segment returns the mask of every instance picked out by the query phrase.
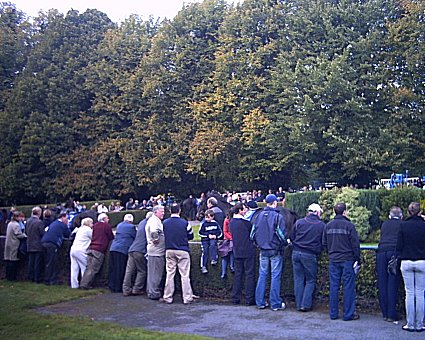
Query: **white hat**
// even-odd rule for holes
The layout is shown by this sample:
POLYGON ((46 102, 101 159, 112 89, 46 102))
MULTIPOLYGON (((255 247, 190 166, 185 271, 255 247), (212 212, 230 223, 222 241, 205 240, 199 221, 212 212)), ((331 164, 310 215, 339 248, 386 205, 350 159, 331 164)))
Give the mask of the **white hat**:
POLYGON ((313 212, 318 212, 323 213, 323 209, 321 208, 319 204, 315 203, 312 204, 308 207, 308 211, 313 212))

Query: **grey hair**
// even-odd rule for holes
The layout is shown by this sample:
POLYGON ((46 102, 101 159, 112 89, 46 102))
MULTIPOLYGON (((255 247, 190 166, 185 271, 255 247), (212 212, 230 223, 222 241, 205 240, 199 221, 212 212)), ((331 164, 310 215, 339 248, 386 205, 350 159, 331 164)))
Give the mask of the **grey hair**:
POLYGON ((94 223, 93 222, 92 218, 88 217, 84 218, 81 222, 81 226, 90 226, 90 223, 94 223))
POLYGON ((216 198, 214 197, 210 197, 209 199, 208 197, 207 203, 209 203, 213 206, 217 206, 218 202, 216 198))
POLYGON ((401 208, 396 206, 393 206, 390 210, 389 214, 391 218, 397 218, 401 219, 403 217, 403 213, 401 208))
POLYGON ((39 216, 39 218, 42 214, 42 209, 40 207, 36 206, 37 207, 33 207, 32 210, 32 215, 39 216))
POLYGON ((152 210, 153 214, 162 209, 166 209, 161 205, 155 205, 152 210))

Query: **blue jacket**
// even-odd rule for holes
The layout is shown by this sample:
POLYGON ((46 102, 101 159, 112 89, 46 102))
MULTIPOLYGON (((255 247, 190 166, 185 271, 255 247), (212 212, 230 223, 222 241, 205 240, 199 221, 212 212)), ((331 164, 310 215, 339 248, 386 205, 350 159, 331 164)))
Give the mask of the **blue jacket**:
POLYGON ((199 235, 201 238, 201 240, 209 240, 209 235, 216 235, 218 240, 222 235, 222 230, 219 224, 219 223, 214 220, 210 222, 206 221, 202 222, 199 231, 199 235))
POLYGON ((251 238, 254 242, 260 249, 267 250, 282 250, 287 244, 287 234, 284 217, 276 210, 270 207, 266 207, 263 211, 261 211, 256 219, 251 232, 251 238))
POLYGON ((126 255, 128 254, 128 251, 136 236, 136 230, 134 225, 128 222, 124 221, 117 225, 115 237, 110 248, 110 251, 114 251, 122 253, 126 255))
POLYGON ((297 220, 292 230, 291 236, 291 240, 293 245, 293 251, 299 251, 304 252, 316 255, 321 253, 322 249, 322 237, 323 231, 325 227, 325 223, 321 221, 317 215, 313 214, 308 214, 305 218, 297 220))
POLYGON ((135 238, 133 242, 130 247, 128 252, 140 252, 146 254, 147 252, 147 244, 146 231, 145 229, 148 219, 146 218, 139 223, 137 233, 135 238))
POLYGON ((163 227, 165 239, 165 249, 181 250, 189 252, 189 245, 188 241, 194 238, 192 228, 188 222, 188 221, 176 216, 173 216, 163 221, 163 227))
POLYGON ((43 236, 41 240, 41 243, 52 243, 58 248, 62 245, 63 241, 64 238, 68 238, 69 237, 71 232, 67 225, 59 220, 54 220, 48 227, 48 229, 43 236))

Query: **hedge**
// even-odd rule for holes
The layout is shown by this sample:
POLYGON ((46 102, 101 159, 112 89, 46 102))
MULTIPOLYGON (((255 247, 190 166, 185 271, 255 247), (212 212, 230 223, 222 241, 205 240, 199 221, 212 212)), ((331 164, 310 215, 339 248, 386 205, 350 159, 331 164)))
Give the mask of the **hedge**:
MULTIPOLYGON (((202 297, 207 298, 230 299, 232 284, 232 275, 229 271, 227 280, 221 280, 220 275, 221 271, 220 264, 216 266, 209 266, 209 274, 201 274, 199 264, 201 253, 201 249, 199 241, 190 243, 192 264, 191 271, 191 280, 194 292, 202 297)), ((379 305, 377 299, 377 281, 375 267, 375 250, 362 250, 362 268, 356 281, 357 289, 357 301, 358 309, 364 312, 375 312, 379 310, 379 305)), ((315 304, 327 304, 329 295, 328 262, 328 258, 326 254, 322 254, 319 260, 319 268, 317 282, 317 288, 315 294, 315 304)), ((282 285, 281 292, 287 302, 293 303, 294 299, 293 286, 293 279, 291 259, 292 250, 288 248, 285 252, 284 261, 284 271, 282 277, 282 285)), ((59 276, 64 283, 69 285, 70 263, 69 252, 70 246, 70 242, 66 240, 60 249, 58 255, 60 272, 59 276)), ((99 275, 97 275, 94 285, 97 287, 107 287, 108 275, 108 256, 106 256, 105 262, 99 275)), ((3 251, 5 238, 1 236, 0 241, 1 262, 0 260, 0 278, 4 278, 5 272, 3 258, 3 251)), ((22 280, 26 278, 26 262, 21 261, 18 278, 22 280)), ((180 288, 180 284, 178 276, 176 278, 176 288, 178 292, 180 288)), ((403 306, 403 297, 401 291, 400 302, 400 310, 403 306)), ((258 274, 258 265, 256 271, 258 274)))

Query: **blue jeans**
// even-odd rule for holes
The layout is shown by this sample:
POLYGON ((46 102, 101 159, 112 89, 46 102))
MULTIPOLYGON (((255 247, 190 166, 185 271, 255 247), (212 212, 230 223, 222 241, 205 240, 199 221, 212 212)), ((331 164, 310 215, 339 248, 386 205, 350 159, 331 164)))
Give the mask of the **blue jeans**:
POLYGON ((353 267, 354 261, 335 262, 331 261, 329 263, 330 291, 330 300, 329 302, 330 310, 329 314, 331 319, 338 319, 339 290, 342 278, 343 280, 343 320, 352 320, 354 316, 356 295, 355 288, 355 275, 353 267))
POLYGON ((235 263, 234 258, 233 251, 232 251, 228 253, 228 255, 222 257, 221 264, 222 264, 221 271, 221 277, 224 278, 227 274, 227 268, 228 262, 230 267, 231 272, 234 272, 235 268, 234 261, 235 263))
POLYGON ((265 295, 266 285, 269 273, 269 266, 271 266, 271 275, 270 298, 270 302, 271 308, 281 308, 282 304, 282 299, 280 295, 281 285, 281 277, 283 265, 283 258, 280 252, 276 250, 260 250, 260 262, 259 275, 257 283, 255 295, 256 299, 256 303, 257 307, 264 307, 266 303, 265 299, 265 295))
POLYGON ((403 277, 405 286, 406 296, 405 301, 407 326, 412 329, 414 328, 421 329, 424 325, 424 302, 425 280, 425 260, 409 261, 411 260, 402 260, 401 265, 401 270, 403 277))
POLYGON ((202 253, 201 258, 201 267, 207 267, 208 259, 209 257, 211 261, 218 261, 218 255, 217 240, 215 239, 202 239, 201 242, 202 253))
POLYGON ((311 309, 312 305, 313 295, 315 288, 318 268, 316 255, 304 252, 298 251, 293 251, 292 256, 293 270, 295 299, 297 311, 302 308, 307 309, 311 309))
POLYGON ((401 277, 399 271, 396 276, 388 274, 387 269, 388 263, 392 256, 395 255, 395 251, 386 251, 378 252, 376 258, 376 266, 378 282, 379 296, 379 302, 381 311, 384 318, 390 318, 398 321, 398 314, 396 308, 397 301, 398 295, 398 289, 400 282, 401 277))

